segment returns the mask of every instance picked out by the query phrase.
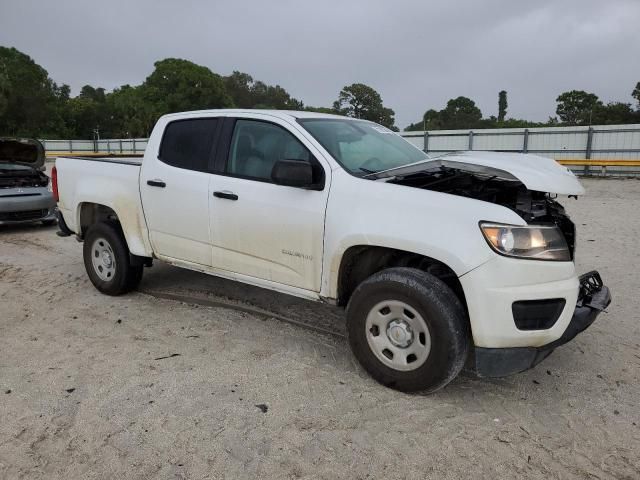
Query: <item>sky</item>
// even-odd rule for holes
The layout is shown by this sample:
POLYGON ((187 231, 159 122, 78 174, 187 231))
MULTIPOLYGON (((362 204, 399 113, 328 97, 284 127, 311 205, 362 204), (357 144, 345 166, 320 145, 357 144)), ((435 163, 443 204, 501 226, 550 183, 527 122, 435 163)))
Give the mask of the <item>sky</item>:
POLYGON ((556 96, 565 91, 575 89, 594 92, 604 101, 632 102, 631 92, 640 78, 640 0, 395 0, 236 0, 232 1, 202 0, 0 0, 0 45, 18 48, 44 67, 58 84, 69 84, 76 95, 84 84, 111 89, 124 84, 139 85, 152 71, 154 61, 169 57, 184 58, 205 66, 224 76, 237 69, 269 84, 278 84, 309 106, 331 106, 343 86, 358 82, 368 84, 380 93, 386 106, 396 111, 396 124, 401 128, 421 118, 426 109, 443 109, 448 99, 463 95, 475 100, 485 116, 497 115, 498 91, 508 91, 508 117, 542 121, 555 114, 556 96))

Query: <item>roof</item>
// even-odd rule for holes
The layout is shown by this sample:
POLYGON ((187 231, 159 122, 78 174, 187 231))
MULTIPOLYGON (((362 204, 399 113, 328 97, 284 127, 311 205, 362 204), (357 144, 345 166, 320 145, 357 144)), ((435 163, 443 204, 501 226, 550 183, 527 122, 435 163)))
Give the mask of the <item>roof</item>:
POLYGON ((180 116, 187 114, 204 114, 227 113, 235 113, 264 114, 269 115, 283 119, 300 118, 332 118, 349 119, 351 118, 338 115, 314 112, 310 111, 280 110, 258 109, 206 109, 208 110, 203 110, 180 112, 171 113, 166 115, 167 117, 180 116))

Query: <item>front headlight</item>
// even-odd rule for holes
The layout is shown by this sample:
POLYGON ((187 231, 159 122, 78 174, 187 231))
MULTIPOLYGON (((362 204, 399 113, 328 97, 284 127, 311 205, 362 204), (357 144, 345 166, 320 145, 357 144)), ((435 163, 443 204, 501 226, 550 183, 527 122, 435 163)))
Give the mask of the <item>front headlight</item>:
POLYGON ((558 227, 554 226, 516 226, 487 223, 481 222, 480 227, 485 238, 491 247, 498 253, 502 255, 513 257, 537 260, 570 261, 571 256, 564 236, 558 227))

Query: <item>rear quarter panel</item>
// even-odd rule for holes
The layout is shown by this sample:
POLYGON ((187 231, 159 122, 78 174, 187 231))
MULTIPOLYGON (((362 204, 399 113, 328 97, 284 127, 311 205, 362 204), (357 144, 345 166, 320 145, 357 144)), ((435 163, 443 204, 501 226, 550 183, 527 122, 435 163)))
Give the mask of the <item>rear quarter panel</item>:
POLYGON ((55 161, 58 174, 59 207, 69 228, 79 234, 81 206, 85 203, 94 203, 106 206, 115 211, 119 219, 131 253, 142 256, 152 256, 152 250, 148 240, 148 233, 144 217, 139 190, 140 162, 117 163, 106 161, 60 157, 55 161))

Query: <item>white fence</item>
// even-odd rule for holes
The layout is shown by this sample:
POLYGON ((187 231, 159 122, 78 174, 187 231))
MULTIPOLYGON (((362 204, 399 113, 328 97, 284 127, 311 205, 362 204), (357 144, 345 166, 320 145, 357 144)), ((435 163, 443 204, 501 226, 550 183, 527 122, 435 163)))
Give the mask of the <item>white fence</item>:
POLYGON ((147 145, 147 138, 136 138, 134 139, 112 139, 90 140, 56 140, 42 139, 40 140, 45 149, 47 157, 53 157, 65 154, 73 154, 78 155, 98 153, 101 154, 121 154, 123 155, 132 154, 136 155, 144 153, 147 145))
POLYGON ((466 130, 449 130, 418 132, 403 132, 402 136, 429 154, 435 155, 462 150, 481 150, 530 153, 555 159, 568 166, 578 173, 589 174, 605 172, 609 174, 626 175, 636 175, 640 173, 640 124, 581 127, 562 127, 466 130))
MULTIPOLYGON (((470 150, 479 150, 532 153, 547 157, 554 158, 580 174, 640 175, 640 124, 606 126, 494 129, 429 131, 425 132, 401 132, 402 136, 431 155, 438 155, 453 151, 470 150)), ((65 154, 86 155, 97 154, 134 155, 143 153, 147 145, 147 138, 130 139, 72 140, 41 140, 49 158, 65 154)))

